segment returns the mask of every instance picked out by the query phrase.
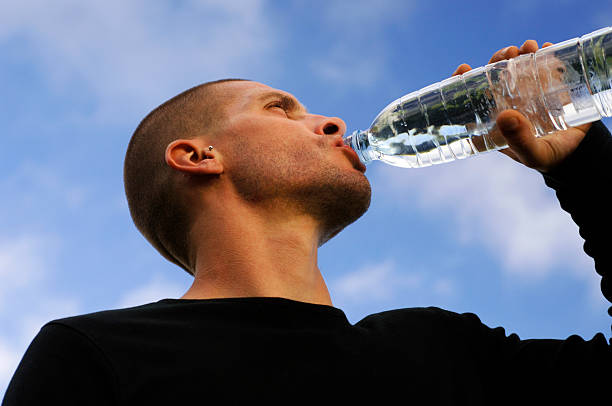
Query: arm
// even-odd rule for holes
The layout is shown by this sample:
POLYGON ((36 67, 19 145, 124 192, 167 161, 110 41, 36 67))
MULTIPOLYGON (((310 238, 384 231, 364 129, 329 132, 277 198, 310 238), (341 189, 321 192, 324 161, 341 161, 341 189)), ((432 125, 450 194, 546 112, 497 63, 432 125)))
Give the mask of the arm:
POLYGON ((515 334, 506 335, 504 327, 491 328, 482 323, 476 315, 471 313, 458 314, 459 323, 456 327, 455 340, 465 344, 466 356, 479 365, 480 373, 491 404, 511 404, 515 405, 530 404, 552 405, 559 404, 592 405, 609 403, 612 378, 612 348, 602 333, 597 333, 588 341, 577 335, 572 335, 564 340, 552 339, 532 339, 522 340, 515 334))
POLYGON ((108 405, 117 404, 117 393, 114 375, 108 362, 98 348, 79 332, 61 324, 49 323, 43 327, 28 348, 8 386, 1 406, 36 405, 108 405))
MULTIPOLYGON (((483 369, 483 376, 487 377, 492 393, 503 393, 508 404, 596 404, 608 404, 610 395, 610 383, 612 379, 612 339, 609 343, 601 332, 588 341, 575 334, 564 340, 542 339, 521 340, 516 334, 506 335, 502 327, 492 329, 481 323, 476 315, 469 313, 459 315, 462 321, 459 331, 471 332, 465 337, 473 349, 472 356, 478 359, 483 369)), ((612 184, 612 137, 602 121, 593 123, 575 150, 561 162, 546 171, 541 171, 546 184, 555 190, 562 209, 568 212, 578 226, 581 237, 585 239, 584 251, 594 259, 596 272, 602 276, 601 289, 607 300, 612 302, 612 251, 610 247, 610 234, 612 229, 611 202, 607 187, 612 184)), ((612 306, 607 312, 612 316, 612 306)))
MULTIPOLYGON (((605 199, 609 182, 612 178, 612 143, 609 130, 600 122, 590 123, 536 138, 531 123, 520 113, 514 110, 506 110, 497 116, 497 125, 508 144, 508 148, 500 151, 518 162, 535 169, 544 175, 546 184, 554 189, 563 209, 568 212, 579 227, 581 237, 585 239, 584 249, 587 254, 595 259, 595 269, 602 277, 602 291, 607 300, 612 302, 612 284, 610 275, 612 266, 612 255, 607 254, 607 242, 612 223, 610 217, 606 216, 610 202, 605 199)), ((519 48, 512 46, 496 51, 488 63, 491 63, 538 51, 538 46, 535 41, 529 39, 519 48)), ((471 69, 468 64, 461 64, 453 75, 465 73, 471 69)), ((553 44, 545 42, 544 48, 553 44)), ((608 312, 612 317, 612 306, 608 312)))
MULTIPOLYGON (((610 234, 612 230, 612 219, 609 214, 612 203, 607 197, 612 180, 612 137, 602 121, 594 123, 583 140, 573 153, 566 160, 556 167, 543 175, 546 184, 555 190, 562 208, 569 213, 574 221, 579 227, 579 233, 585 241, 584 246, 585 253, 594 259, 596 272, 602 276, 601 285, 602 292, 608 301, 612 302, 612 252, 610 248, 610 234)), ((612 316, 612 306, 607 312, 612 316)))
MULTIPOLYGON (((586 240, 584 249, 587 254, 595 259, 596 270, 602 277, 602 290, 605 297, 612 302, 612 284, 609 270, 612 266, 612 256, 606 254, 608 234, 612 221, 607 214, 610 204, 606 200, 607 186, 612 178, 612 143, 609 132, 601 122, 587 124, 535 138, 532 124, 524 115, 514 110, 507 110, 499 113, 496 122, 509 147, 500 151, 515 160, 543 174, 547 185, 555 189, 562 208, 570 214, 579 227, 581 236, 586 240)), ((538 50, 537 42, 528 39, 519 49, 515 46, 506 47, 494 53, 489 63, 513 58, 523 54, 532 53, 538 50)), ((453 76, 467 72, 472 69, 468 64, 462 64, 454 71, 453 76)), ((553 44, 544 43, 543 48, 553 44)), ((612 317, 612 306, 609 311, 612 317)))
MULTIPOLYGON (((580 234, 585 240, 584 251, 595 260, 595 269, 602 277, 601 286, 604 296, 612 303, 612 253, 609 236, 612 231, 611 200, 607 197, 612 178, 612 136, 601 122, 584 125, 538 138, 534 137, 530 122, 516 110, 506 110, 497 117, 497 125, 508 142, 509 148, 501 152, 521 163, 542 173, 546 184, 555 190, 562 208, 569 213, 578 226, 580 234)), ((533 403, 536 398, 543 404, 599 404, 609 403, 610 387, 612 380, 612 339, 609 344, 601 332, 589 340, 573 335, 564 340, 541 339, 521 340, 515 333, 507 337, 502 327, 492 329, 482 324, 475 314, 467 313, 461 315, 462 329, 476 333, 468 338, 473 344, 473 356, 479 359, 490 384, 507 394, 505 401, 511 399, 518 404, 533 403)), ((490 63, 538 50, 536 41, 527 41, 521 48, 509 47, 494 53, 490 63)), ((471 68, 465 64, 459 66, 455 74, 465 73, 471 68)), ((608 312, 612 317, 612 306, 608 312)))

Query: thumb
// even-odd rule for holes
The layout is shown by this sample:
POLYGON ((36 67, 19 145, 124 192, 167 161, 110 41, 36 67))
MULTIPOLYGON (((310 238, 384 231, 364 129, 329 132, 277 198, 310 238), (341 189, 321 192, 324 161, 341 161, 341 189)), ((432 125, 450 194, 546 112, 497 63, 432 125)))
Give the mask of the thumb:
POLYGON ((499 114, 496 121, 497 125, 507 142, 510 149, 512 150, 522 163, 529 167, 536 167, 540 164, 542 152, 540 143, 537 142, 532 125, 527 118, 517 111, 513 110, 506 110, 499 114))

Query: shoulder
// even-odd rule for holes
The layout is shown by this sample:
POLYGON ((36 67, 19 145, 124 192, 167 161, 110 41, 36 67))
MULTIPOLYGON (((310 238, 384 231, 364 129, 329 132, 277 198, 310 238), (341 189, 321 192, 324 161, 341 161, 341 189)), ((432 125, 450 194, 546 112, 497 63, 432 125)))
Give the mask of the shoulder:
POLYGON ((128 322, 140 319, 145 319, 151 317, 155 317, 163 307, 159 302, 156 302, 132 307, 97 311, 53 320, 47 324, 60 324, 73 327, 82 326, 86 326, 92 323, 105 323, 128 322))
POLYGON ((78 330, 59 323, 50 322, 43 326, 30 344, 20 362, 6 391, 5 404, 96 404, 115 404, 118 397, 118 389, 115 371, 111 363, 99 346, 78 330), (63 390, 69 382, 71 390, 63 390))
POLYGON ((405 330, 414 331, 414 328, 419 328, 420 331, 440 332, 452 330, 456 330, 464 333, 470 330, 477 330, 484 326, 478 316, 472 313, 458 313, 432 306, 428 307, 417 307, 392 310, 373 314, 366 317, 357 323, 356 326, 372 330, 378 330, 382 331, 389 330, 400 331, 405 330))
POLYGON ((167 313, 173 311, 162 303, 157 302, 126 308, 98 311, 49 321, 43 328, 54 327, 62 327, 65 329, 69 329, 95 343, 99 343, 113 337, 120 337, 120 336, 144 334, 154 328, 158 328, 162 324, 171 322, 172 317, 168 317, 167 313))

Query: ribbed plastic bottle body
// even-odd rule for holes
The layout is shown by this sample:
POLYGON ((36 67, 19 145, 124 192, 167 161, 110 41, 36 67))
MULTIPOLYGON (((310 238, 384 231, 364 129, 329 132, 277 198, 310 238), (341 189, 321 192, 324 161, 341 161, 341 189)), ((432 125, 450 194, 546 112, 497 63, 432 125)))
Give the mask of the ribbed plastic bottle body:
POLYGON ((584 36, 541 49, 534 53, 480 67, 409 94, 389 104, 374 120, 369 130, 356 132, 346 137, 344 142, 353 147, 365 164, 373 160, 379 160, 395 166, 414 168, 447 162, 477 154, 508 147, 496 126, 496 115, 507 108, 522 112, 533 123, 536 137, 570 127, 598 120, 603 116, 612 116, 612 26, 584 36))

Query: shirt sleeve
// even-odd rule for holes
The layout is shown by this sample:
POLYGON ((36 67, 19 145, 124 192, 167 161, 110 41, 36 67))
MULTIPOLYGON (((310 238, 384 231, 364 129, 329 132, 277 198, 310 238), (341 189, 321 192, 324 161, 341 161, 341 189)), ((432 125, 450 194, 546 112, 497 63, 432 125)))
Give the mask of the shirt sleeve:
MULTIPOLYGON (((583 140, 574 152, 560 165, 554 170, 543 175, 546 184, 555 190, 562 209, 568 212, 579 228, 579 234, 585 240, 584 247, 585 253, 594 259, 596 272, 601 276, 601 289, 604 296, 608 301, 612 303, 612 250, 610 250, 610 233, 612 229, 612 216, 609 211, 612 206, 611 194, 609 189, 612 184, 612 138, 608 129, 599 121, 593 124, 583 140)), ((607 312, 612 316, 612 306, 607 312)))
MULTIPOLYGON (((462 330, 471 332, 465 339, 472 346, 471 355, 480 358, 484 376, 491 380, 491 385, 498 388, 508 401, 517 404, 586 404, 608 404, 612 391, 612 339, 609 343, 601 332, 587 340, 575 334, 564 340, 550 339, 532 339, 522 340, 515 334, 507 335, 502 327, 490 328, 485 325, 473 313, 464 313, 460 315, 462 330)), ((594 259, 596 272, 601 276, 601 290, 606 299, 612 302, 612 250, 610 246, 610 234, 612 230, 611 200, 608 188, 612 183, 612 137, 602 121, 594 123, 575 151, 560 165, 552 171, 542 174, 546 185, 554 189, 562 209, 568 212, 578 226, 581 237, 585 240, 584 251, 594 259)), ((612 306, 607 312, 612 316, 612 306)))
POLYGON ((612 390, 612 351, 603 334, 599 332, 588 341, 577 335, 571 335, 566 340, 552 339, 532 339, 522 340, 515 334, 506 335, 505 329, 501 327, 491 328, 482 323, 474 313, 464 313, 459 315, 461 322, 456 335, 463 338, 460 342, 465 344, 466 356, 480 365, 480 373, 491 398, 491 404, 570 404, 583 405, 608 404, 612 390))
POLYGON ((98 347, 89 340, 86 336, 70 327, 62 324, 51 322, 43 327, 31 343, 18 366, 6 391, 2 406, 41 405, 114 405, 118 403, 116 380, 110 365, 98 347))

